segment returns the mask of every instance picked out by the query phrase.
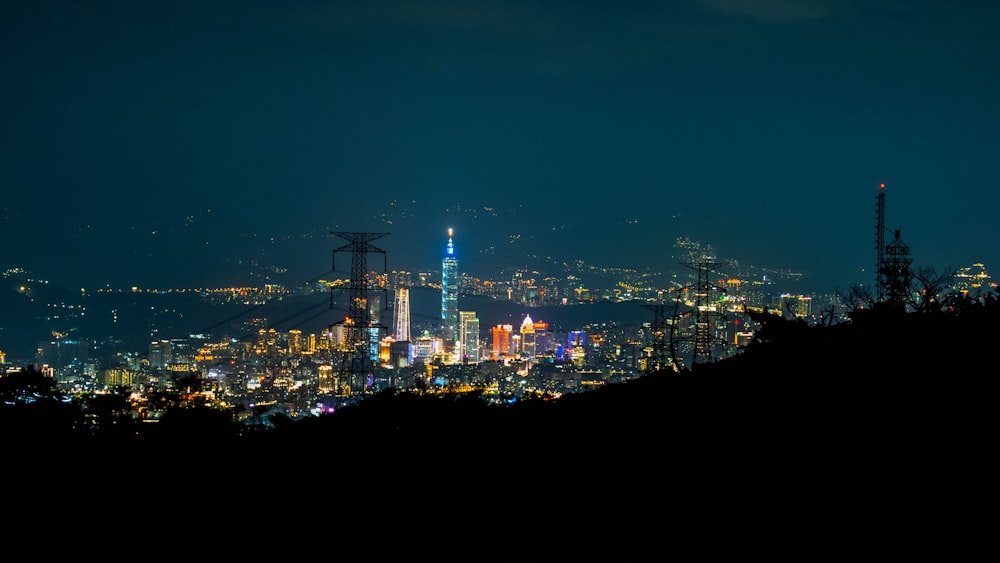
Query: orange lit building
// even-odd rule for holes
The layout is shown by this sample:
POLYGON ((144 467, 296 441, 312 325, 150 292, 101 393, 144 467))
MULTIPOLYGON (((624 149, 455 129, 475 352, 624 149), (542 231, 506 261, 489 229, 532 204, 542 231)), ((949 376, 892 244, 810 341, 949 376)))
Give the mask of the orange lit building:
POLYGON ((492 359, 497 360, 510 354, 510 338, 513 327, 509 324, 505 325, 496 325, 491 329, 492 335, 492 359))

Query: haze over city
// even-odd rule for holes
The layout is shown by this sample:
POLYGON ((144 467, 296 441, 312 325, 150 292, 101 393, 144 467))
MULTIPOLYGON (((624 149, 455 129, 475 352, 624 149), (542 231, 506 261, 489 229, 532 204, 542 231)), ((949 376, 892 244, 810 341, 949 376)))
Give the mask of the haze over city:
POLYGON ((1000 6, 991 2, 708 0, 616 4, 521 1, 433 2, 62 2, 43 0, 7 6, 0 27, 3 108, 0 222, 5 267, 20 267, 84 287, 134 285, 191 287, 245 283, 251 272, 302 282, 330 268, 331 251, 344 243, 330 231, 383 232, 389 269, 417 271, 439 267, 448 227, 454 229, 462 272, 486 277, 529 260, 583 261, 600 266, 663 270, 677 266, 672 247, 678 236, 712 243, 720 255, 757 265, 814 273, 828 291, 850 282, 870 282, 875 255, 875 195, 881 182, 887 184, 887 228, 899 228, 916 264, 946 269, 977 263, 1000 264, 990 228, 995 220, 1000 86, 995 68, 1000 52, 1000 6))

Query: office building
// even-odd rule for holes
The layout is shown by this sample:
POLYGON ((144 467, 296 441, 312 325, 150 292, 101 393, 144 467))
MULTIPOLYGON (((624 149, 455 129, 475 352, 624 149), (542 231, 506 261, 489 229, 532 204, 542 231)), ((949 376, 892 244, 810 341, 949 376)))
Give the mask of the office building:
POLYGON ((459 314, 460 338, 461 358, 462 363, 477 363, 480 359, 480 346, 479 339, 480 323, 475 312, 469 311, 461 311, 459 314))
POLYGON ((458 338, 458 264, 453 241, 453 230, 449 228, 448 233, 448 241, 445 256, 442 261, 442 282, 441 286, 442 298, 442 304, 441 311, 443 327, 442 337, 446 351, 452 351, 458 338))
POLYGON ((497 360, 502 359, 510 354, 510 337, 513 329, 511 324, 495 325, 491 330, 492 336, 492 359, 497 360))
POLYGON ((534 324, 529 314, 524 319, 520 328, 520 357, 528 359, 534 359, 536 352, 536 344, 534 328, 534 324))
POLYGON ((407 288, 397 288, 396 293, 395 304, 393 316, 393 337, 395 341, 410 341, 410 314, 409 291, 407 288))

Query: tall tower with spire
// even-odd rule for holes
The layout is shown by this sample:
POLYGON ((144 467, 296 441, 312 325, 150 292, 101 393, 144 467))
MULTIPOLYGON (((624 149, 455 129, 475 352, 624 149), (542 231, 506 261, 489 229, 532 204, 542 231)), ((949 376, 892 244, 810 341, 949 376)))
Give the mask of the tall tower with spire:
POLYGON ((453 229, 448 228, 448 240, 445 255, 442 261, 442 306, 441 311, 443 327, 443 339, 447 351, 453 350, 455 343, 458 338, 458 322, 459 318, 458 303, 458 264, 453 241, 453 229))

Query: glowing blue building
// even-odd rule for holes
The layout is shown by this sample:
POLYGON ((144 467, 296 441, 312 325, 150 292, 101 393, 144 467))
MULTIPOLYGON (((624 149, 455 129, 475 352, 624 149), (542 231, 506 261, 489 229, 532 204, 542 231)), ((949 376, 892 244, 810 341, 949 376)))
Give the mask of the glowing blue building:
POLYGON ((458 297, 458 266, 453 239, 453 229, 448 228, 448 241, 445 255, 442 262, 442 306, 441 311, 443 327, 443 339, 446 350, 453 350, 455 342, 458 338, 458 328, 459 314, 457 301, 458 297))

